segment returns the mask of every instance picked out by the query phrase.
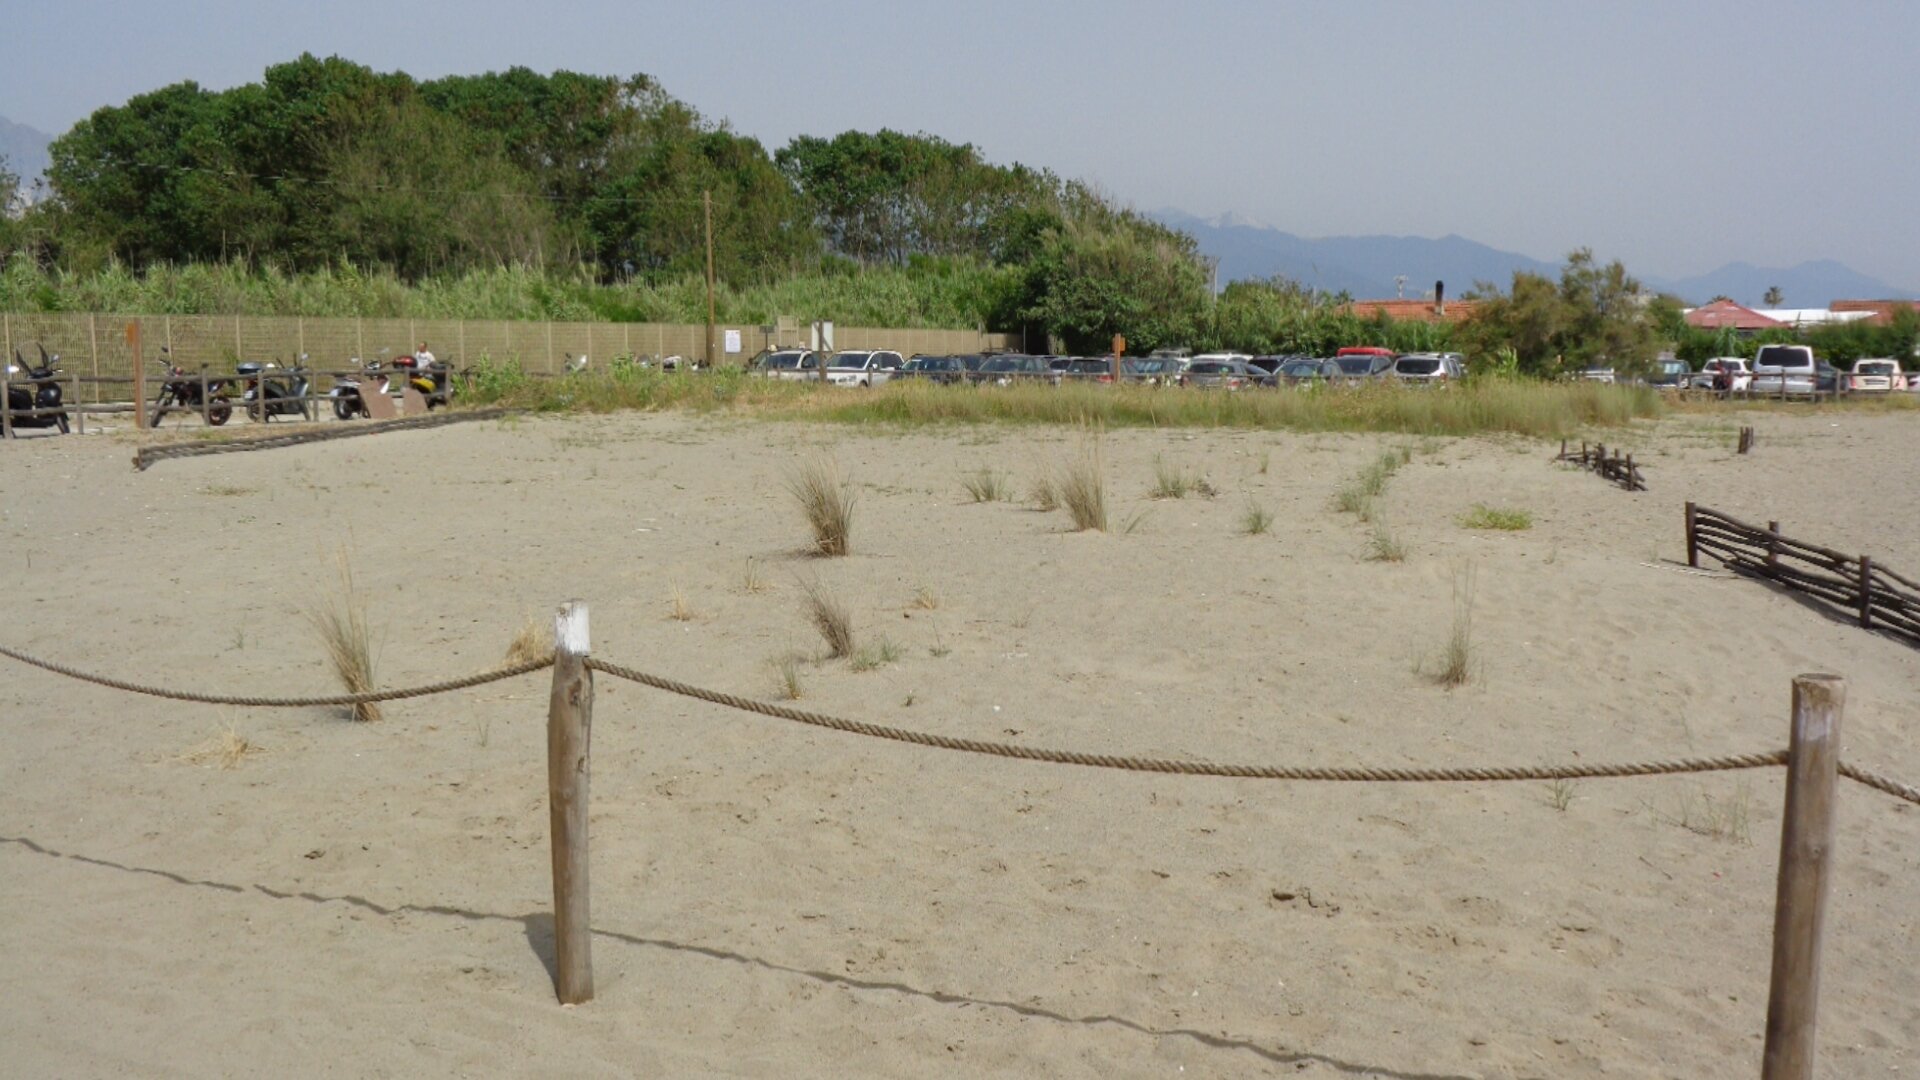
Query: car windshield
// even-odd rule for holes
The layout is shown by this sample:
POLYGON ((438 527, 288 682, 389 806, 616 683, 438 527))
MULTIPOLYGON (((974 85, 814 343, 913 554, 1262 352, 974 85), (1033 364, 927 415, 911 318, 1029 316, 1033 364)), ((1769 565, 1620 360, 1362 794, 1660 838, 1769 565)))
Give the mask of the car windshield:
POLYGON ((843 352, 833 356, 828 366, 833 369, 842 369, 863 370, 868 364, 870 353, 864 352, 843 352))
MULTIPOLYGON (((791 370, 800 368, 802 359, 806 354, 798 352, 782 352, 771 354, 766 358, 765 365, 768 369, 776 369, 791 370)), ((808 367, 815 366, 811 363, 807 363, 808 367)))
POLYGON ((1787 346, 1762 346, 1754 361, 1757 366, 1792 368, 1805 368, 1811 366, 1812 358, 1809 351, 1803 347, 1787 346))
POLYGON ((1684 362, 1680 361, 1663 361, 1660 365, 1660 371, 1667 373, 1685 373, 1689 371, 1688 365, 1684 362))
POLYGON ((1292 377, 1306 377, 1319 376, 1322 372, 1321 365, 1315 361, 1294 361, 1284 365, 1281 370, 1281 374, 1292 377))
POLYGON ((1001 356, 992 358, 981 365, 980 370, 988 372, 1004 372, 1016 370, 1021 364, 1018 358, 1001 356))
POLYGON ((1343 374, 1351 376, 1362 376, 1370 374, 1373 370, 1374 357, 1365 355, 1350 355, 1336 359, 1343 374))
POLYGON ((1194 374, 1218 374, 1233 371, 1233 366, 1225 362, 1209 361, 1191 363, 1188 371, 1194 374))
POLYGON ((1396 362, 1396 371, 1404 374, 1425 375, 1433 374, 1439 371, 1441 364, 1440 360, 1433 358, 1403 358, 1396 362))
POLYGON ((1863 362, 1857 366, 1856 371, 1861 374, 1885 376, 1889 376, 1895 373, 1896 367, 1892 362, 1863 362))

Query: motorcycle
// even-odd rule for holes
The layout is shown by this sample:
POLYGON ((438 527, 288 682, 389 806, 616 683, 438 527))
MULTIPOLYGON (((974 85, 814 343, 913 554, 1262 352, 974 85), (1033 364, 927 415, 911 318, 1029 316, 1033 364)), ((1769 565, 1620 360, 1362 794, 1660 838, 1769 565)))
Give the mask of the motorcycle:
MULTIPOLYGON (((343 376, 335 380, 335 386, 328 392, 333 412, 340 421, 370 416, 362 397, 361 376, 343 376)), ((364 378, 375 386, 370 392, 384 394, 389 393, 389 381, 379 361, 367 361, 362 367, 359 357, 354 357, 352 362, 356 369, 365 372, 364 378)))
POLYGON ((299 361, 292 369, 279 369, 275 364, 252 361, 239 364, 236 370, 247 386, 242 398, 249 418, 258 422, 270 422, 274 415, 297 415, 304 419, 309 417, 306 399, 310 388, 310 376, 305 366, 306 354, 301 354, 299 361))
POLYGON ((232 407, 226 377, 210 378, 203 383, 197 374, 190 376, 182 366, 171 361, 169 350, 163 347, 162 355, 168 357, 168 373, 150 420, 149 427, 158 427, 168 411, 179 410, 198 413, 203 411, 208 425, 223 426, 232 416, 232 407))
POLYGON ((6 404, 12 415, 11 428, 57 428, 62 435, 70 432, 69 419, 63 406, 63 392, 56 379, 60 372, 56 365, 59 359, 58 353, 49 357, 44 346, 38 346, 41 358, 40 367, 29 367, 16 349, 13 364, 9 364, 6 404), (31 415, 18 415, 26 411, 31 415))
MULTIPOLYGON (((437 361, 425 366, 420 365, 416 356, 406 355, 394 360, 394 367, 404 372, 407 384, 422 394, 430 411, 441 405, 449 404, 451 399, 450 379, 451 371, 450 365, 437 361)), ((584 367, 585 356, 580 360, 584 367)))

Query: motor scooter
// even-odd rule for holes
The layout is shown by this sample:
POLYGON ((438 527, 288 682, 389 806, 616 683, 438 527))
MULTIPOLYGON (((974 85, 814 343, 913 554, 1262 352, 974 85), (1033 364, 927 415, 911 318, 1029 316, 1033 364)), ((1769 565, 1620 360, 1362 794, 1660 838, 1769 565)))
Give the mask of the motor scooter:
POLYGON ((183 366, 171 360, 169 348, 162 347, 161 352, 168 366, 168 378, 163 384, 150 421, 149 427, 158 427, 167 412, 177 410, 199 413, 203 410, 207 423, 213 426, 222 426, 231 418, 232 409, 227 377, 207 378, 203 385, 199 374, 189 375, 183 366))
POLYGON ((249 419, 259 422, 270 422, 275 415, 296 415, 304 419, 310 418, 307 400, 311 379, 305 364, 308 355, 302 353, 295 367, 281 370, 276 364, 251 361, 239 364, 236 370, 246 386, 243 400, 249 419))
POLYGON ((54 353, 50 358, 43 345, 37 345, 42 360, 38 368, 27 365, 16 348, 13 363, 7 366, 8 381, 5 405, 11 414, 9 426, 16 431, 21 428, 57 428, 62 435, 70 432, 68 415, 63 406, 63 392, 57 381, 59 355, 54 353))
POLYGON ((351 360, 355 370, 365 374, 340 376, 329 393, 332 411, 339 420, 369 417, 369 412, 362 397, 363 393, 388 394, 390 390, 390 381, 379 360, 367 361, 363 366, 358 356, 351 360), (370 386, 364 392, 362 387, 363 378, 370 386))
POLYGON ((404 372, 404 377, 408 385, 422 394, 430 411, 439 406, 449 404, 452 396, 450 381, 451 367, 443 362, 435 361, 425 366, 420 365, 417 356, 405 355, 394 360, 394 367, 404 372))

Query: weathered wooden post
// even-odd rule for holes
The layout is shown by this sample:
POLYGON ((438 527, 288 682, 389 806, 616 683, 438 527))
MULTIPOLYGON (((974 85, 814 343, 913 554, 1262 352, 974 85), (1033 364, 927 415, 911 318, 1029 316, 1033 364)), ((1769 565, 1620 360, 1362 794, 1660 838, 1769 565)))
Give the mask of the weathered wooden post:
POLYGON ((1696 517, 1695 504, 1690 501, 1685 504, 1685 535, 1688 563, 1690 567, 1698 567, 1698 553, 1696 527, 1696 517))
POLYGON ((1767 548, 1767 565, 1769 573, 1777 576, 1780 529, 1778 521, 1769 521, 1768 525, 1769 533, 1767 548))
POLYGON ((1810 674, 1794 678, 1792 696, 1793 712, 1774 929, 1771 983, 1761 1080, 1810 1080, 1813 1075, 1821 945, 1834 831, 1834 808, 1841 718, 1846 698, 1846 680, 1836 675, 1810 674))
POLYGON ((13 416, 10 393, 11 374, 7 359, 0 356, 0 438, 10 439, 14 437, 13 416))
POLYGON ((1862 628, 1871 628, 1872 624, 1871 606, 1872 602, 1872 582, 1870 557, 1863 555, 1859 559, 1859 572, 1858 579, 1860 592, 1859 605, 1859 621, 1862 628))
POLYGON ((584 663, 590 652, 588 609, 585 601, 573 600, 562 606, 555 617, 555 650, 548 725, 549 791, 555 921, 556 994, 562 1005, 582 1004, 593 997, 588 859, 589 756, 594 677, 584 663))

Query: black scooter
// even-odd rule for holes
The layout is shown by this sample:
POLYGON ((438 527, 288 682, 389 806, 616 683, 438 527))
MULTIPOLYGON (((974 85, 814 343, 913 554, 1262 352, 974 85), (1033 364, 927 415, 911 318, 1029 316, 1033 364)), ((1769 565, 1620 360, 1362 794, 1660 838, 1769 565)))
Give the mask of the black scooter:
POLYGON ((299 363, 292 369, 278 369, 275 365, 252 361, 239 364, 236 369, 246 388, 243 399, 249 419, 260 422, 267 422, 277 415, 296 415, 304 419, 310 418, 309 407, 306 400, 310 386, 310 377, 305 366, 306 354, 301 354, 299 363))
POLYGON ((169 372, 151 417, 150 427, 158 427, 168 411, 177 410, 200 413, 203 407, 203 386, 206 421, 213 426, 222 426, 232 417, 232 407, 226 377, 208 378, 203 385, 198 375, 189 376, 183 367, 171 361, 168 349, 163 347, 161 353, 168 358, 169 372))
POLYGON ((61 373, 55 365, 59 359, 57 354, 50 357, 43 346, 38 346, 42 362, 38 368, 29 367, 16 349, 13 364, 9 365, 6 404, 12 415, 10 419, 11 428, 57 428, 62 435, 70 432, 68 415, 63 408, 63 391, 55 378, 61 373))

